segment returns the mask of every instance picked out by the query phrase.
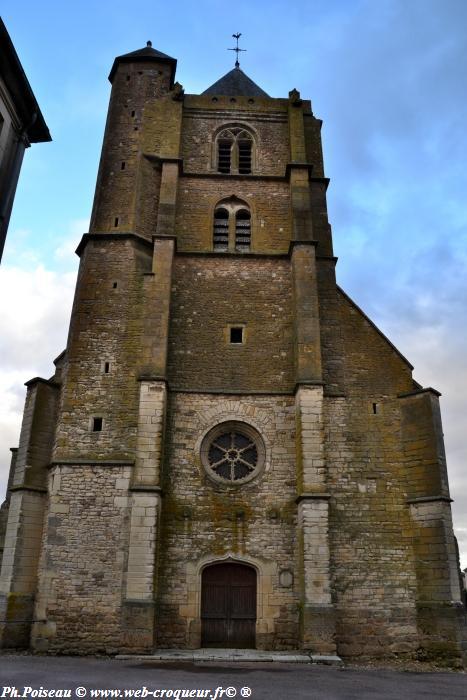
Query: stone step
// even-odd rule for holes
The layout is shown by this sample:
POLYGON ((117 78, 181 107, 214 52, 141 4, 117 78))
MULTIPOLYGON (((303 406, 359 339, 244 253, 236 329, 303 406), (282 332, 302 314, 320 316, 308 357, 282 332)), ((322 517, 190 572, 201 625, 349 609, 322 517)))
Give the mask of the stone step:
POLYGON ((206 649, 193 650, 171 649, 154 650, 152 654, 142 655, 122 654, 117 656, 116 659, 128 660, 167 661, 210 662, 214 661, 235 662, 265 662, 323 664, 330 665, 342 665, 342 660, 338 656, 310 654, 302 651, 268 651, 249 649, 206 649))

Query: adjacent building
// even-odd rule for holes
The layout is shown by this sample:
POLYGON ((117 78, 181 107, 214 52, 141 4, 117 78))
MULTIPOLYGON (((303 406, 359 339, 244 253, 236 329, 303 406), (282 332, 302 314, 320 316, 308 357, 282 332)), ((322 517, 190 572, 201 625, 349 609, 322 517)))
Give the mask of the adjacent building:
POLYGON ((25 149, 33 143, 51 141, 50 134, 9 35, 3 22, 0 17, 0 262, 1 260, 16 189, 25 149))

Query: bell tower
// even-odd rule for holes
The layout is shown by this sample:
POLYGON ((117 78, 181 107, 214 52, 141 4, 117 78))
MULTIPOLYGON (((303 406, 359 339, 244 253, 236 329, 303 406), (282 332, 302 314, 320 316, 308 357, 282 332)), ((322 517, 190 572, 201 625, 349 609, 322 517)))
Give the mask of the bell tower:
POLYGON ((80 266, 66 351, 57 359, 57 370, 52 380, 31 379, 19 447, 12 469, 12 492, 1 584, 5 637, 47 652, 150 652, 153 648, 248 647, 352 656, 425 651, 455 658, 462 652, 462 615, 437 391, 422 388, 412 377, 412 366, 337 285, 321 145, 321 122, 295 88, 284 98, 272 98, 236 65, 200 95, 187 94, 175 80, 176 60, 148 46, 115 59, 109 78, 112 88, 90 228, 78 246, 80 266))

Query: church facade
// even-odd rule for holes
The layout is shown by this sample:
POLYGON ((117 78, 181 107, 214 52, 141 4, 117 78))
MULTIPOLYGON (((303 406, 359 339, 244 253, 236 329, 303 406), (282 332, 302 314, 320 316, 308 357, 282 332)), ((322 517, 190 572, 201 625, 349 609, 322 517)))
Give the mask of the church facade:
POLYGON ((217 647, 309 650, 317 654, 384 656, 401 653, 460 657, 465 627, 437 391, 414 382, 411 365, 337 285, 320 136, 321 122, 295 88, 286 98, 271 98, 237 66, 201 95, 186 94, 175 80, 176 61, 148 44, 146 48, 116 58, 109 77, 112 89, 90 229, 79 243, 80 266, 66 350, 57 359, 54 377, 29 380, 19 447, 13 451, 0 589, 0 641, 4 647, 23 646, 46 652, 149 652, 155 648, 217 647))

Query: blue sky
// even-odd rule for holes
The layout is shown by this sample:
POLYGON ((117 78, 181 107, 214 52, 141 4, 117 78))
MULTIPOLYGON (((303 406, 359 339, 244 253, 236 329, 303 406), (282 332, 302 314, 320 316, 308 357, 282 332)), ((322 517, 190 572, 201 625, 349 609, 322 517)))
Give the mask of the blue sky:
POLYGON ((242 31, 242 69, 270 95, 283 98, 294 86, 313 103, 314 113, 323 119, 323 142, 326 171, 332 181, 327 194, 340 284, 415 366, 414 376, 420 383, 440 389, 456 530, 463 557, 463 566, 467 566, 467 229, 467 79, 467 3, 463 0, 310 0, 224 3, 205 0, 170 3, 142 0, 137 5, 119 1, 67 3, 2 0, 2 15, 52 134, 53 143, 33 145, 25 157, 0 274, 0 389, 4 398, 0 408, 0 490, 6 481, 9 447, 17 444, 26 380, 35 375, 51 376, 53 359, 64 349, 77 265, 74 249, 88 226, 110 89, 107 76, 115 56, 142 47, 151 38, 154 47, 178 59, 177 78, 188 92, 201 92, 233 66, 232 33, 242 31))

